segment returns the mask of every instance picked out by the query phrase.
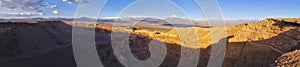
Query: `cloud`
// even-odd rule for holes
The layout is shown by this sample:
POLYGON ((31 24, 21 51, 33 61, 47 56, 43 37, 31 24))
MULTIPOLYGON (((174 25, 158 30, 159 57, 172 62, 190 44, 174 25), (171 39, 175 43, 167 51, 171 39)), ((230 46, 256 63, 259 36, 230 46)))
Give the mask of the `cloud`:
POLYGON ((44 15, 44 13, 40 13, 26 12, 19 12, 21 13, 14 12, 11 12, 7 13, 0 13, 0 17, 26 17, 39 16, 44 15))
POLYGON ((52 11, 52 14, 58 15, 56 14, 61 14, 61 12, 57 10, 53 10, 55 11, 52 11))
POLYGON ((0 0, 0 8, 11 9, 17 9, 30 11, 34 10, 38 10, 38 8, 42 7, 40 6, 42 1, 43 0, 0 0))
MULTIPOLYGON (((57 5, 49 2, 47 2, 52 0, 0 0, 0 9, 8 9, 8 10, 12 9, 13 10, 17 10, 17 12, 5 13, 0 13, 0 16, 4 17, 6 16, 15 17, 13 16, 20 17, 24 17, 35 16, 44 15, 44 12, 48 12, 45 14, 53 14, 58 15, 56 14, 61 14, 63 13, 59 10, 58 10, 54 8, 60 7, 57 5), (55 10, 51 11, 50 12, 46 10, 47 11, 40 9, 43 8, 51 9, 55 9, 55 10), (32 13, 27 13, 30 12, 32 13)), ((68 4, 81 3, 86 3, 89 1, 87 0, 61 0, 64 2, 68 4)))
MULTIPOLYGON (((58 7, 58 6, 54 4, 50 4, 50 3, 46 1, 52 1, 50 0, 0 0, 0 8, 9 9, 16 9, 30 11, 39 11, 39 8, 44 7, 50 8, 54 8, 58 7)), ((86 3, 90 0, 61 0, 64 2, 69 4, 78 3, 86 3)))
POLYGON ((61 0, 64 2, 68 2, 68 0, 61 0))
POLYGON ((90 0, 61 0, 64 2, 69 4, 78 3, 86 3, 90 0))
POLYGON ((56 5, 48 5, 47 8, 56 8, 58 6, 56 5))
POLYGON ((75 0, 75 2, 80 2, 80 3, 84 2, 88 2, 88 0, 75 0))

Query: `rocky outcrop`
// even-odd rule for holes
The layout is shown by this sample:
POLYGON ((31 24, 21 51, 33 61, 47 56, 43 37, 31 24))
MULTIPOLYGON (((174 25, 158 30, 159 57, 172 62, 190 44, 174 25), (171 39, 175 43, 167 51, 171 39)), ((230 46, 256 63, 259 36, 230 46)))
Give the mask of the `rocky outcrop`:
POLYGON ((297 47, 300 40, 296 38, 298 37, 296 36, 300 36, 300 34, 298 30, 300 29, 299 24, 291 23, 284 20, 290 20, 288 21, 294 20, 298 20, 300 19, 288 18, 280 19, 276 19, 268 18, 270 19, 263 20, 259 22, 255 22, 245 23, 232 27, 228 27, 227 33, 234 36, 233 38, 229 39, 229 42, 225 60, 224 62, 224 66, 227 67, 267 67, 271 65, 275 60, 278 57, 282 54, 290 51, 294 49, 300 49, 298 48, 297 47))
MULTIPOLYGON (((59 21, 38 21, 38 23, 17 22, 11 23, 0 23, 0 30, 4 32, 0 32, 0 63, 1 67, 25 67, 23 66, 30 67, 75 67, 76 65, 72 49, 72 26, 63 22, 59 21)), ((98 45, 99 44, 108 44, 110 40, 108 40, 109 38, 108 32, 104 30, 98 29, 96 30, 95 39, 98 45)))
POLYGON ((296 51, 289 52, 282 55, 278 58, 272 66, 275 67, 296 67, 300 66, 300 50, 294 50, 296 51))
MULTIPOLYGON (((118 33, 125 33, 130 34, 129 39, 129 46, 132 53, 136 58, 140 60, 144 60, 148 59, 151 55, 149 48, 149 44, 151 40, 157 40, 166 43, 167 53, 166 57, 160 66, 163 67, 173 67, 177 66, 180 60, 181 53, 181 49, 190 49, 188 50, 200 49, 200 56, 193 56, 190 58, 199 57, 198 61, 198 67, 206 67, 211 54, 212 46, 216 43, 211 43, 211 29, 207 28, 186 27, 167 29, 152 28, 134 27, 137 29, 134 29, 129 26, 124 25, 113 27, 109 24, 97 24, 96 29, 96 41, 102 43, 97 43, 97 48, 99 57, 101 60, 103 65, 107 67, 123 67, 114 54, 110 40, 111 32, 118 33), (187 35, 196 30, 201 45, 198 47, 183 45, 177 32, 178 31, 184 31, 183 35, 187 35)), ((284 53, 299 49, 300 35, 299 19, 293 18, 278 18, 274 19, 270 18, 269 19, 263 20, 259 22, 253 22, 245 23, 234 26, 226 27, 227 31, 226 30, 227 37, 221 39, 228 39, 226 50, 225 58, 223 62, 223 67, 268 67, 274 65, 274 61, 284 53)), ((1 35, 6 35, 11 34, 8 36, 1 36, 7 40, 0 40, 0 59, 11 57, 23 56, 27 54, 38 54, 44 50, 54 46, 59 46, 63 45, 68 44, 70 37, 71 26, 64 23, 39 23, 22 26, 3 27, 4 32, 0 34, 1 35), (5 28, 12 28, 10 29, 4 29, 5 28), (61 41, 64 44, 60 44, 61 41), (36 52, 33 51, 40 51, 36 52)), ((72 51, 71 46, 67 46, 62 49, 55 49, 55 51, 45 53, 49 55, 41 55, 37 57, 30 58, 26 58, 20 61, 20 59, 4 62, 0 62, 1 65, 9 66, 14 65, 26 66, 27 64, 22 63, 30 63, 29 61, 44 60, 52 60, 47 62, 41 61, 40 63, 46 64, 53 67, 53 66, 58 67, 60 66, 58 61, 61 59, 70 60, 71 64, 66 66, 74 66, 75 62, 72 55, 72 51)), ((283 57, 284 60, 278 60, 276 65, 283 65, 290 64, 290 60, 283 57)), ((88 28, 94 28, 94 24, 83 24, 82 28, 83 27, 88 28)), ((285 55, 282 57, 289 56, 291 55, 285 55)), ((292 59, 291 63, 295 63, 292 59)), ((34 66, 35 63, 31 63, 34 66)), ((297 58, 295 57, 289 57, 292 58, 297 58)))
MULTIPOLYGON (((255 22, 245 23, 239 25, 227 27, 227 36, 235 36, 229 39, 226 52, 225 59, 223 63, 223 67, 267 67, 271 65, 275 60, 277 58, 282 54, 298 48, 298 42, 300 42, 298 36, 300 36, 299 32, 300 26, 296 23, 292 23, 284 20, 299 20, 294 18, 274 19, 270 18, 270 19, 263 20, 259 22, 255 22)), ((172 59, 166 58, 162 65, 163 66, 176 66, 179 60, 181 47, 184 47, 188 49, 192 49, 192 48, 181 44, 177 33, 178 28, 177 30, 171 30, 168 32, 163 32, 157 35, 153 34, 156 31, 138 30, 135 32, 128 31, 131 33, 137 35, 141 37, 145 37, 149 38, 143 41, 148 41, 149 39, 157 39, 163 42, 168 43, 168 52, 167 57, 172 57, 172 59)), ((209 29, 197 28, 198 32, 200 41, 202 46, 197 49, 201 49, 201 53, 198 65, 200 67, 205 67, 208 62, 208 59, 210 55, 211 49, 210 36, 209 29)), ((134 47, 131 49, 136 49, 139 51, 132 50, 137 58, 145 59, 150 55, 147 51, 148 46, 142 46, 144 43, 135 42, 138 41, 143 42, 142 39, 135 39, 135 36, 132 40, 132 45, 141 46, 143 47, 134 47)), ((186 28, 179 28, 179 29, 187 31, 192 29, 186 28)))
POLYGON ((37 56, 48 53, 49 52, 56 49, 64 46, 71 45, 71 27, 62 22, 54 21, 48 21, 42 22, 41 20, 41 23, 16 23, 18 22, 13 23, 1 24, 6 26, 8 26, 4 28, 10 28, 12 29, 8 29, 0 34, 1 38, 0 43, 0 60, 6 60, 19 58, 26 57, 37 56))

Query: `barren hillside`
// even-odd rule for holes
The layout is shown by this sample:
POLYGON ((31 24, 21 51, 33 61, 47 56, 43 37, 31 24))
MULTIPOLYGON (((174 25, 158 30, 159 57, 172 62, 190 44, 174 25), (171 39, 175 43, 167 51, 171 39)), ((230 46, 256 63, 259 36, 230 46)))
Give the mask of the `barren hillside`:
POLYGON ((54 50, 55 48, 59 48, 71 44, 71 35, 70 37, 71 31, 71 27, 67 25, 62 22, 58 21, 44 21, 46 22, 34 23, 21 22, 9 23, 2 23, 0 24, 7 27, 3 28, 2 27, 3 31, 0 35, 1 39, 0 43, 1 45, 0 55, 1 57, 0 59, 7 59, 11 58, 11 56, 19 57, 32 56, 42 54, 42 53, 54 50))
POLYGON ((277 59, 275 62, 277 63, 275 63, 271 66, 278 67, 296 67, 300 66, 299 63, 300 63, 299 58, 300 60, 299 54, 300 56, 300 51, 298 50, 294 50, 296 51, 289 52, 282 55, 278 58, 277 59))
MULTIPOLYGON (((0 65, 6 66, 42 66, 46 65, 50 67, 75 66, 75 63, 71 47, 72 24, 67 24, 55 21, 57 22, 22 23, 8 23, 0 24, 0 40, 0 65), (65 63, 67 64, 60 64, 65 63)), ((131 51, 135 57, 141 60, 145 60, 151 56, 149 49, 149 44, 151 40, 157 40, 166 43, 167 51, 166 57, 160 67, 173 67, 178 65, 181 53, 182 46, 185 49, 200 49, 200 53, 198 67, 204 67, 207 65, 211 50, 211 45, 215 45, 211 41, 211 28, 187 27, 174 27, 158 26, 154 28, 150 26, 145 27, 141 26, 132 27, 127 25, 119 25, 114 27, 110 24, 81 24, 82 27, 89 28, 94 28, 93 25, 96 25, 96 37, 95 41, 100 43, 97 43, 98 54, 105 67, 122 67, 121 63, 116 58, 112 49, 110 34, 111 32, 118 33, 125 33, 130 34, 129 41, 131 51), (180 38, 177 31, 183 31, 183 36, 187 36, 197 38, 200 46, 191 46, 185 43, 183 44, 180 38), (197 36, 191 35, 191 34, 196 32, 197 36)), ((276 18, 274 19, 270 18, 257 22, 253 22, 245 23, 234 26, 230 26, 226 27, 226 37, 221 39, 228 39, 228 43, 226 49, 225 59, 223 63, 223 67, 267 67, 273 64, 276 59, 284 53, 299 49, 300 36, 300 25, 299 23, 300 19, 296 18, 276 18)))
MULTIPOLYGON (((298 23, 299 19, 295 18, 278 18, 274 19, 270 18, 257 22, 253 22, 245 23, 234 26, 226 27, 227 31, 227 36, 234 36, 230 39, 229 37, 225 59, 223 66, 226 67, 266 67, 273 63, 277 57, 278 57, 283 53, 290 51, 294 49, 300 49, 296 47, 300 41, 298 36, 300 28, 298 23)), ((213 44, 210 40, 211 38, 211 28, 196 28, 194 27, 176 28, 171 29, 167 32, 162 32, 158 29, 154 31, 149 30, 145 29, 140 29, 133 31, 133 29, 120 27, 116 26, 114 32, 125 32, 129 33, 143 37, 145 36, 151 39, 156 39, 174 46, 178 45, 183 47, 190 48, 197 48, 201 49, 201 58, 199 61, 200 67, 206 66, 206 62, 202 61, 208 61, 209 56, 210 52, 210 48, 209 46, 213 44), (181 44, 177 31, 184 31, 187 32, 182 35, 187 35, 191 34, 194 30, 195 28, 198 32, 200 47, 189 46, 181 44)), ((168 57, 173 57, 180 54, 179 47, 169 47, 168 49, 173 51, 167 52, 171 55, 168 57)), ((109 26, 103 25, 99 25, 98 28, 109 30, 114 30, 109 26)), ((173 59, 168 63, 172 63, 176 64, 170 66, 176 66, 178 59, 173 59)), ((133 42, 137 45, 142 45, 139 43, 133 42)), ((171 65, 169 64, 165 64, 166 66, 171 65)), ((134 39, 140 41, 144 40, 134 39)), ((144 47, 147 48, 149 47, 144 47)), ((146 51, 148 50, 143 50, 146 51)))

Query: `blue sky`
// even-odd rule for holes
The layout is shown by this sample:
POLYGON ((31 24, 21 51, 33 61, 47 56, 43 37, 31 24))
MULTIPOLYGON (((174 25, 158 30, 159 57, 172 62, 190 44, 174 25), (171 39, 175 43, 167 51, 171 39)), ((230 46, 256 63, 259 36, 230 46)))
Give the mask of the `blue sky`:
MULTIPOLYGON (((201 11, 201 10, 193 0, 169 0, 171 1, 165 0, 139 0, 137 3, 136 0, 108 0, 107 4, 104 6, 103 10, 100 15, 100 17, 116 17, 120 15, 123 16, 153 16, 163 18, 173 15, 182 16, 180 17, 187 16, 192 19, 205 19, 201 11)), ((224 19, 262 19, 270 17, 278 18, 281 17, 287 18, 292 17, 300 17, 300 0, 218 0, 219 5, 222 11, 224 19)), ((77 7, 81 7, 88 6, 88 7, 84 13, 84 17, 94 17, 96 12, 91 12, 96 10, 94 9, 100 6, 92 6, 99 4, 92 1, 84 2, 80 4, 84 6, 79 6, 78 2, 71 0, 41 0, 41 2, 45 2, 50 3, 47 5, 53 5, 58 6, 53 8, 45 7, 38 7, 38 9, 43 11, 36 12, 38 10, 27 10, 23 8, 25 7, 19 6, 14 6, 19 8, 15 8, 5 7, 10 5, 0 4, 0 17, 4 17, 8 16, 4 13, 9 13, 8 15, 12 13, 30 13, 35 16, 21 16, 24 17, 74 17, 77 7), (59 11, 59 14, 53 14, 53 11, 59 11), (40 15, 35 15, 35 14, 40 13, 44 13, 40 15)), ((34 7, 37 5, 29 6, 30 7, 34 7)), ((38 1, 40 0, 35 0, 38 1)), ((13 17, 15 16, 10 16, 13 17)))

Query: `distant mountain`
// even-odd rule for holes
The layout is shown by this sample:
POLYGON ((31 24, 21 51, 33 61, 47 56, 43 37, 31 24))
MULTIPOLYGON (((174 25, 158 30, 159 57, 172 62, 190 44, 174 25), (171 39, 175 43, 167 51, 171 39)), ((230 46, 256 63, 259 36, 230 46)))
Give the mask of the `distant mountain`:
MULTIPOLYGON (((116 17, 98 18, 99 19, 86 17, 74 18, 33 18, 15 19, 0 19, 0 21, 6 22, 9 21, 13 21, 11 22, 17 21, 21 21, 36 20, 40 21, 47 20, 60 20, 68 22, 73 22, 74 20, 80 22, 90 22, 107 23, 113 22, 122 23, 130 23, 139 22, 141 24, 155 24, 159 25, 174 26, 181 26, 179 27, 186 26, 210 26, 206 20, 192 20, 187 18, 181 17, 172 16, 164 19, 155 18, 151 17, 116 17)), ((256 22, 259 20, 244 20, 240 19, 242 20, 224 20, 225 23, 226 21, 226 26, 231 26, 239 24, 245 22, 256 22)), ((222 24, 221 22, 220 24, 222 24)))
MULTIPOLYGON (((288 53, 289 52, 300 49, 300 18, 277 18, 275 19, 270 18, 257 22, 249 22, 226 27, 226 36, 220 41, 226 41, 227 45, 223 65, 225 67, 267 67, 273 64, 278 57, 278 61, 274 65, 276 64, 280 66, 284 65, 288 66, 297 65, 299 51, 288 53)), ((23 23, 13 23, 9 22, 5 23, 0 23, 0 64, 5 67, 23 67, 21 66, 36 67, 46 66, 53 67, 74 67, 76 64, 73 54, 72 47, 72 25, 64 23, 60 21, 36 21, 39 23, 23 23)), ((95 35, 95 40, 97 44, 98 55, 104 66, 113 67, 117 67, 122 66, 114 54, 113 45, 116 45, 109 41, 118 41, 122 42, 125 40, 112 40, 110 33, 113 32, 123 34, 130 32, 128 40, 130 50, 137 59, 146 59, 150 57, 149 45, 158 45, 156 44, 149 44, 154 40, 158 40, 166 44, 167 52, 166 57, 160 66, 165 66, 172 67, 177 66, 182 54, 181 51, 182 48, 190 50, 200 49, 200 57, 196 55, 191 55, 189 58, 193 59, 199 57, 198 67, 206 67, 209 59, 211 55, 212 47, 215 43, 211 42, 212 34, 211 28, 187 27, 182 27, 167 29, 157 26, 145 25, 150 27, 148 28, 144 28, 134 27, 134 30, 122 26, 114 28, 117 30, 112 30, 112 26, 104 24, 97 24, 95 35), (191 43, 189 38, 199 38, 199 46, 192 46, 185 43, 191 43), (195 30, 198 36, 191 36, 195 30), (178 36, 178 31, 182 31, 182 35, 178 36), (189 39, 186 40, 179 37, 185 37, 189 39)), ((132 19, 132 18, 127 21, 133 21, 139 19, 143 24, 160 23, 165 23, 164 20, 149 18, 138 18, 132 19)), ((87 25, 83 25, 82 28, 86 28, 87 25)), ((38 18, 36 19, 45 20, 42 18, 38 18)), ((81 18, 85 20, 90 18, 81 18)), ((162 46, 153 46, 156 48, 162 46)), ((186 62, 190 60, 182 60, 186 62)))
MULTIPOLYGON (((227 42, 225 55, 223 63, 223 67, 267 67, 273 64, 275 60, 283 54, 295 50, 300 49, 299 45, 300 41, 300 18, 277 18, 275 19, 269 18, 264 20, 256 22, 252 22, 242 23, 237 25, 231 26, 226 27, 226 35, 223 39, 229 40, 227 42)), ((131 33, 132 38, 129 38, 131 42, 130 45, 133 53, 138 59, 150 57, 147 50, 149 44, 145 44, 145 40, 147 42, 152 39, 156 39, 161 41, 167 44, 168 52, 165 60, 160 66, 171 66, 169 67, 177 66, 181 54, 180 52, 180 48, 191 49, 200 49, 200 56, 193 56, 189 58, 200 57, 198 65, 200 67, 206 67, 207 64, 211 55, 211 52, 214 47, 211 46, 216 44, 211 42, 212 34, 212 29, 208 27, 209 28, 201 28, 181 27, 173 28, 163 33, 164 29, 160 29, 144 28, 133 31, 127 29, 123 29, 120 27, 116 32, 122 32, 127 31, 131 33), (189 37, 194 38, 199 38, 199 46, 191 46, 188 44, 184 44, 189 42, 189 40, 184 40, 183 41, 184 37, 189 38, 189 37), (197 31, 198 36, 192 36, 193 31, 197 31), (185 32, 178 36, 178 31, 185 32), (179 44, 181 46, 175 46, 179 44)), ((288 66, 293 65, 297 65, 299 57, 298 58, 299 50, 297 53, 286 56, 281 57, 277 64, 288 66)), ((102 25, 98 27, 112 32, 111 27, 102 25)), ((109 51, 110 46, 102 46, 104 51, 111 52, 107 54, 113 53, 113 51, 109 51)), ((115 55, 111 55, 103 58, 111 58, 106 60, 116 59, 113 57, 109 57, 115 55)), ((111 63, 104 61, 109 66, 114 66, 115 63, 111 63)), ((236 22, 235 20, 230 22, 236 22)), ((155 28, 160 26, 156 26, 155 28)), ((106 55, 106 53, 102 53, 106 55)))

